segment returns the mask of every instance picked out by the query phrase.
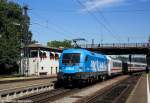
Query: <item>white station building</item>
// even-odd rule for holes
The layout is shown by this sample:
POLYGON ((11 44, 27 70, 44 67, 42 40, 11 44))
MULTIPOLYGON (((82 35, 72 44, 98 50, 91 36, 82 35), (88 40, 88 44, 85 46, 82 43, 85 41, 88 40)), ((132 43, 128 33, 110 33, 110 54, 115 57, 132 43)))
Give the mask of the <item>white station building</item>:
POLYGON ((39 76, 43 75, 47 76, 56 75, 59 70, 59 59, 60 53, 58 49, 46 47, 47 46, 43 46, 39 44, 33 44, 29 46, 29 58, 23 57, 22 56, 21 63, 21 69, 20 71, 22 75, 33 76, 39 76))

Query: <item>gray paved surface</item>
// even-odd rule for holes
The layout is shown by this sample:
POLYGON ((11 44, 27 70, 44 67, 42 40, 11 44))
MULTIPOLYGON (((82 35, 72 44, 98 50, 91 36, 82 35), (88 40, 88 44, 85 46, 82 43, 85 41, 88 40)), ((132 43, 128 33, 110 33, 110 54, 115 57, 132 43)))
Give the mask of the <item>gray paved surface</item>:
MULTIPOLYGON (((126 102, 127 103, 149 103, 147 100, 147 96, 148 98, 147 93, 147 78, 146 74, 142 74, 144 75, 141 77, 133 90, 130 95, 126 102)), ((150 73, 148 76, 149 80, 149 85, 150 83, 150 73)))
POLYGON ((8 83, 0 84, 0 91, 8 89, 19 88, 26 86, 36 85, 41 84, 47 83, 46 84, 51 82, 57 79, 55 78, 50 78, 48 79, 35 80, 27 81, 21 81, 12 83, 8 83))

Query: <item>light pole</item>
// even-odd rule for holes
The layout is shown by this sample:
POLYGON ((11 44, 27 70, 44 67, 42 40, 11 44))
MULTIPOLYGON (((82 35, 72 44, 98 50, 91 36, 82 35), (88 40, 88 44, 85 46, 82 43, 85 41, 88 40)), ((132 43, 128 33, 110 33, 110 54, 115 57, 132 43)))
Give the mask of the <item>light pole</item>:
MULTIPOLYGON (((20 38, 20 58, 19 71, 19 75, 21 75, 22 62, 22 38, 20 38)), ((22 25, 20 23, 12 22, 13 25, 20 27, 22 25)), ((21 27, 20 30, 21 32, 21 27)))
POLYGON ((129 36, 128 39, 128 45, 130 41, 130 40, 129 36))
POLYGON ((24 34, 23 41, 24 45, 23 49, 25 60, 24 58, 25 62, 25 68, 26 76, 28 76, 29 72, 29 47, 28 46, 30 42, 29 34, 28 29, 29 31, 29 20, 27 12, 28 10, 28 6, 27 5, 23 7, 23 17, 24 15, 23 29, 24 34))
POLYGON ((130 53, 129 57, 130 67, 129 65, 130 71, 130 76, 132 74, 131 69, 131 65, 132 59, 132 55, 130 53))
POLYGON ((149 34, 148 42, 150 43, 150 36, 149 34))

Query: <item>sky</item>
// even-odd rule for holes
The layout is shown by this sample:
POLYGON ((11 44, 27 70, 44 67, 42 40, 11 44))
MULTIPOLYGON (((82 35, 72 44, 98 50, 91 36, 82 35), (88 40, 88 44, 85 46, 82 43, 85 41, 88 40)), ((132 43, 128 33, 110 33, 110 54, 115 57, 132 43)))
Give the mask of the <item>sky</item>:
POLYGON ((28 13, 28 14, 30 18, 30 30, 32 31, 33 35, 33 39, 38 41, 40 43, 46 45, 48 41, 57 40, 62 40, 66 39, 70 40, 78 38, 83 38, 87 40, 86 43, 91 43, 92 39, 94 39, 94 43, 98 43, 96 44, 103 43, 143 43, 148 42, 148 38, 150 35, 150 0, 11 0, 18 3, 22 6, 27 4, 29 8, 28 13))

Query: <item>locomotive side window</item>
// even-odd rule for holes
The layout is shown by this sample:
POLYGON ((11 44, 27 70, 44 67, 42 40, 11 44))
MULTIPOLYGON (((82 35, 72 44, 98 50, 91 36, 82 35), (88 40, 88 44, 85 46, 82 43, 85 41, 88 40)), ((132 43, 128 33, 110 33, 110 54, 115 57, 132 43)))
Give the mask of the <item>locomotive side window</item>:
POLYGON ((85 58, 85 62, 87 62, 89 60, 89 56, 87 55, 85 58))
POLYGON ((63 64, 72 65, 78 63, 80 63, 80 53, 64 53, 63 56, 62 62, 63 64))

